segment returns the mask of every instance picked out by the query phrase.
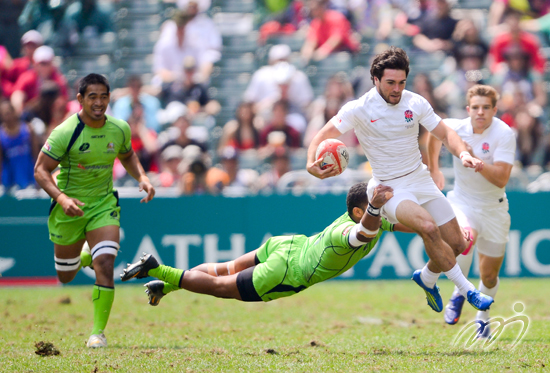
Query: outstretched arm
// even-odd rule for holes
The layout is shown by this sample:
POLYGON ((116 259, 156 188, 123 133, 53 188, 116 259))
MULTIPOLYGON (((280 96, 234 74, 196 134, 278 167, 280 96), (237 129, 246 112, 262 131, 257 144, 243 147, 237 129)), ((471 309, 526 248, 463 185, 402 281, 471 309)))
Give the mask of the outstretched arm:
POLYGON ((381 224, 380 209, 393 195, 393 190, 390 186, 378 185, 375 189, 372 198, 363 214, 363 215, 359 223, 354 226, 349 236, 349 242, 352 247, 358 247, 373 240, 377 235, 381 224))
POLYGON ((145 190, 147 192, 147 196, 143 198, 140 202, 144 202, 146 203, 153 199, 155 194, 155 190, 145 173, 145 172, 138 158, 136 153, 132 150, 128 152, 123 154, 119 154, 118 157, 124 167, 128 172, 131 176, 139 182, 139 191, 145 190))
POLYGON ((444 124, 441 120, 431 133, 444 144, 451 153, 457 157, 460 158, 464 167, 473 168, 478 172, 483 168, 483 162, 480 160, 473 157, 468 151, 465 143, 455 131, 444 124))

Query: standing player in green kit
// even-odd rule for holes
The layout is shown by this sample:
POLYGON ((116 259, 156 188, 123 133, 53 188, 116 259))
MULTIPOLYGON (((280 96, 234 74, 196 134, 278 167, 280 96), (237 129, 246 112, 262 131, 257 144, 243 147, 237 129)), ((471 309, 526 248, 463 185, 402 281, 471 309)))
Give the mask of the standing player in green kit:
POLYGON ((148 202, 154 197, 155 191, 131 146, 131 132, 128 124, 105 114, 110 98, 110 87, 107 79, 97 74, 89 74, 81 80, 77 97, 82 109, 54 129, 44 145, 35 166, 35 179, 52 198, 48 223, 50 239, 54 244, 55 266, 59 280, 63 283, 71 282, 82 266, 92 266, 96 274, 96 282, 93 289, 94 326, 86 346, 93 348, 108 346, 104 333, 114 298, 114 263, 119 247, 120 210, 117 192, 113 189, 113 163, 117 157, 129 174, 139 182, 139 190, 148 193, 140 202, 148 202), (56 185, 51 173, 59 166, 56 185), (89 243, 90 251, 81 251, 85 241, 89 243))

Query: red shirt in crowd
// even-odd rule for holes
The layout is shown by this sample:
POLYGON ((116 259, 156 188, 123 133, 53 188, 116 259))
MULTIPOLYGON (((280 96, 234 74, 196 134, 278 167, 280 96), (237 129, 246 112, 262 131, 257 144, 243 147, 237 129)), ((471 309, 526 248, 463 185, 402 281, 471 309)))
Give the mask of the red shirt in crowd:
MULTIPOLYGON (((131 142, 133 151, 137 154, 140 158, 142 151, 145 152, 145 147, 141 138, 138 134, 132 132, 131 142)), ((148 155, 147 159, 140 159, 146 171, 149 171, 157 173, 160 171, 156 158, 149 156, 148 155)), ((157 140, 157 133, 153 130, 147 128, 147 132, 153 137, 157 140)))
POLYGON ((26 57, 21 57, 13 60, 13 63, 11 68, 8 74, 8 78, 14 83, 17 81, 18 77, 22 75, 26 71, 30 70, 31 66, 31 62, 30 58, 26 57))
POLYGON ((332 35, 341 35, 341 40, 340 45, 335 48, 335 51, 344 50, 354 52, 359 51, 360 44, 351 37, 352 33, 351 25, 344 15, 337 11, 329 9, 325 10, 323 19, 316 18, 311 21, 307 36, 307 40, 317 42, 317 47, 323 45, 332 35))
POLYGON ((0 77, 3 95, 6 99, 10 97, 14 90, 14 86, 18 78, 25 72, 31 68, 31 62, 30 58, 26 57, 21 57, 13 60, 11 66, 8 68, 2 65, 1 61, 2 59, 0 55, 0 77))
MULTIPOLYGON (((539 73, 544 73, 545 63, 545 58, 542 54, 538 40, 535 36, 526 32, 521 32, 518 43, 521 48, 529 57, 531 66, 539 73)), ((499 63, 505 62, 505 55, 508 49, 516 43, 510 33, 505 33, 498 36, 494 39, 489 52, 492 58, 491 71, 495 72, 499 63)))
POLYGON ((291 148, 297 148, 301 147, 301 134, 297 130, 290 126, 286 125, 282 128, 277 128, 272 124, 264 128, 260 135, 260 145, 263 146, 267 145, 268 141, 268 136, 271 132, 278 131, 283 132, 286 136, 285 145, 291 148))
MULTIPOLYGON (((39 96, 40 88, 42 82, 38 75, 36 71, 31 69, 23 73, 17 80, 14 86, 13 92, 18 91, 23 91, 26 95, 25 103, 26 103, 34 98, 39 96)), ((49 79, 47 79, 55 82, 59 85, 62 97, 68 98, 68 94, 67 85, 66 81, 63 75, 56 69, 54 69, 49 79)))
POLYGON ((9 98, 11 90, 11 83, 7 76, 9 72, 9 68, 6 67, 7 61, 9 57, 8 53, 5 47, 0 45, 0 97, 9 98))

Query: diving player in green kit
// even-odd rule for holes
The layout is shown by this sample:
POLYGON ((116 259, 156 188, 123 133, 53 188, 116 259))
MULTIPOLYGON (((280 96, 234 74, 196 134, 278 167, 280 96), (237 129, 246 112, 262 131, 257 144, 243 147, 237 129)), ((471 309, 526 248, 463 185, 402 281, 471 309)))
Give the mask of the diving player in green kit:
POLYGON ((186 271, 158 264, 157 260, 150 254, 146 254, 139 262, 129 265, 121 275, 122 281, 151 276, 159 279, 146 284, 150 304, 156 306, 164 295, 180 288, 193 292, 211 295, 222 298, 231 298, 244 301, 269 301, 295 294, 316 283, 341 275, 369 253, 377 242, 383 231, 394 231, 413 232, 402 224, 391 224, 380 216, 380 209, 393 194, 391 187, 380 185, 375 189, 372 201, 368 202, 367 191, 367 183, 360 183, 351 187, 347 196, 347 212, 337 219, 320 233, 310 237, 302 235, 278 236, 270 238, 258 249, 227 263, 206 263, 186 271))
POLYGON ((42 148, 35 166, 35 179, 52 198, 48 223, 50 239, 54 244, 55 266, 59 280, 63 283, 71 282, 82 266, 93 266, 96 274, 96 281, 93 289, 94 323, 91 335, 87 343, 88 348, 107 347, 107 342, 104 333, 114 298, 114 263, 119 247, 120 210, 117 193, 113 188, 113 164, 117 157, 130 175, 139 182, 139 190, 148 193, 140 202, 148 202, 154 197, 155 191, 131 146, 131 132, 128 124, 105 114, 110 98, 110 85, 102 75, 90 74, 81 80, 77 97, 82 109, 54 129, 42 148), (89 253, 81 250, 86 240, 91 248, 89 253), (59 166, 56 185, 51 173, 59 166))

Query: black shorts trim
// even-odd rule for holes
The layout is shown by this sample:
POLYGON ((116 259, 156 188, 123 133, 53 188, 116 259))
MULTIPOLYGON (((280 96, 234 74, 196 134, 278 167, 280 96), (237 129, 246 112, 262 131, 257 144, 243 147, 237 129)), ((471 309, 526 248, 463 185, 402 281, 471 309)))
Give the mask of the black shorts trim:
POLYGON ((237 287, 239 291, 242 301, 249 302, 258 302, 262 301, 255 288, 254 287, 252 277, 255 266, 246 269, 238 273, 236 281, 237 287))
POLYGON ((119 195, 117 190, 113 191, 113 194, 116 199, 117 203, 116 201, 116 206, 119 207, 120 207, 119 202, 119 195))
POLYGON ((49 209, 49 214, 50 216, 54 208, 57 203, 55 199, 54 201, 53 198, 49 209))

